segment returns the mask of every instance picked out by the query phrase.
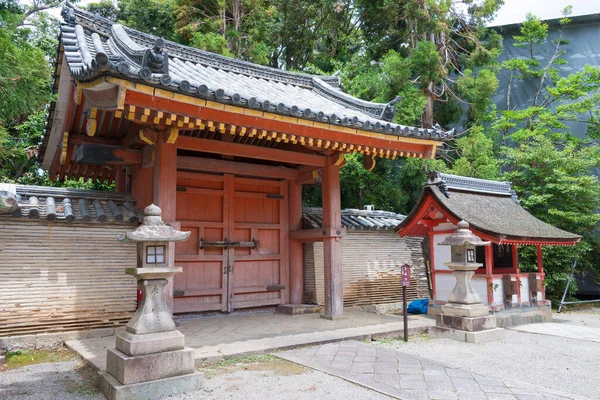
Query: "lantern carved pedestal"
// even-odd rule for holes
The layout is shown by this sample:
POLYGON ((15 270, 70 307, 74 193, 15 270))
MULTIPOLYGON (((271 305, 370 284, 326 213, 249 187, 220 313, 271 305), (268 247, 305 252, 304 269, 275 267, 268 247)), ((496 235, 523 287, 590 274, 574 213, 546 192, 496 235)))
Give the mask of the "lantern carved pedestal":
POLYGON ((448 303, 442 306, 442 313, 436 316, 436 326, 430 328, 429 332, 432 336, 448 338, 466 342, 479 343, 487 342, 503 338, 505 331, 497 327, 495 315, 489 315, 489 308, 484 305, 478 293, 474 290, 471 280, 475 272, 483 264, 475 262, 475 246, 488 246, 491 242, 485 242, 471 232, 467 222, 460 221, 456 232, 448 237, 440 245, 451 245, 451 262, 445 263, 452 271, 457 283, 448 298, 448 303))
POLYGON ((100 389, 109 400, 124 400, 151 399, 201 389, 203 376, 195 371, 193 349, 185 347, 184 335, 176 329, 175 324, 167 307, 163 294, 169 278, 181 272, 181 268, 169 266, 169 242, 183 241, 189 238, 190 233, 178 231, 162 222, 160 208, 150 204, 145 210, 144 222, 134 231, 120 237, 118 239, 138 242, 138 267, 125 269, 126 274, 136 276, 142 295, 142 300, 136 312, 126 326, 125 330, 118 333, 116 339, 116 349, 107 349, 107 359, 106 372, 101 372, 100 389))

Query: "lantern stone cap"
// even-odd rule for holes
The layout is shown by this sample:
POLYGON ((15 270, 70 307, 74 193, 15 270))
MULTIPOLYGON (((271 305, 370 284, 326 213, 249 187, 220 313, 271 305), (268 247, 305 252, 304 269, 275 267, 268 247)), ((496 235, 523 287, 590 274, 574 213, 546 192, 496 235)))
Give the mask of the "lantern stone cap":
POLYGON ((161 210, 158 206, 151 204, 144 209, 144 215, 143 223, 136 229, 123 235, 119 235, 118 238, 121 241, 148 242, 175 242, 184 241, 188 239, 191 233, 179 231, 168 225, 163 222, 161 216, 161 210))
POLYGON ((484 241, 473 233, 469 228, 469 223, 463 220, 461 220, 457 225, 458 228, 456 232, 446 237, 443 242, 439 243, 439 245, 462 246, 466 245, 481 246, 487 246, 492 243, 489 241, 484 241))

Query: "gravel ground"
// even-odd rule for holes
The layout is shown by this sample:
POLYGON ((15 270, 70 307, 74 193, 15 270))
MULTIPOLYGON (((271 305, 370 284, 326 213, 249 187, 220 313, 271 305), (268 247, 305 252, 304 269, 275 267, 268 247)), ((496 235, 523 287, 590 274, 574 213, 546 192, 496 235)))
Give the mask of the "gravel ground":
MULTIPOLYGON (((407 342, 385 340, 377 343, 381 345, 450 365, 466 368, 472 372, 525 382, 566 393, 574 394, 600 400, 600 343, 566 338, 507 330, 505 340, 476 345, 445 339, 431 339, 422 335, 407 342)), ((559 314, 556 319, 562 322, 600 328, 600 316, 588 313, 559 314)))
MULTIPOLYGON (((276 361, 234 365, 223 368, 204 368, 205 384, 203 390, 167 398, 171 400, 214 400, 218 399, 271 400, 334 400, 346 398, 360 400, 375 399, 388 400, 390 397, 374 392, 341 379, 285 361, 276 361)), ((0 372, 0 400, 105 400, 104 396, 100 394, 77 372, 81 365, 79 361, 40 364, 17 369, 0 372)))
MULTIPOLYGON (((209 373, 206 377, 204 390, 169 398, 175 400, 207 399, 213 400, 227 399, 262 400, 266 399, 275 400, 337 400, 346 398, 356 400, 378 399, 387 400, 392 398, 324 373, 308 369, 289 363, 302 371, 297 373, 289 374, 280 370, 276 364, 268 363, 262 366, 256 365, 256 368, 234 370, 212 376, 209 373)), ((280 361, 277 364, 288 364, 288 362, 280 361)))
MULTIPOLYGON (((383 340, 374 344, 395 348, 400 351, 470 370, 477 373, 520 381, 594 399, 600 399, 600 343, 507 330, 506 338, 501 341, 477 345, 442 339, 430 339, 425 336, 414 337, 407 343, 394 340, 383 340)), ((201 370, 205 375, 205 384, 203 390, 169 398, 173 400, 212 399, 270 399, 274 400, 317 399, 390 399, 388 397, 332 376, 291 363, 268 357, 255 362, 227 363, 215 366, 207 366, 201 370)), ((0 372, 0 400, 39 400, 43 399, 70 400, 104 400, 93 386, 93 375, 79 360, 35 365, 0 372)), ((600 328, 600 308, 589 309, 555 315, 555 322, 600 328)))
POLYGON ((28 366, 16 369, 12 369, 0 372, 0 399, 5 400, 80 400, 105 400, 104 396, 98 393, 90 380, 90 370, 82 365, 82 361, 67 361, 69 362, 46 363, 28 366))
POLYGON ((554 313, 553 318, 553 322, 562 323, 585 326, 593 328, 600 328, 600 307, 592 307, 582 310, 574 310, 564 311, 560 313, 554 313))

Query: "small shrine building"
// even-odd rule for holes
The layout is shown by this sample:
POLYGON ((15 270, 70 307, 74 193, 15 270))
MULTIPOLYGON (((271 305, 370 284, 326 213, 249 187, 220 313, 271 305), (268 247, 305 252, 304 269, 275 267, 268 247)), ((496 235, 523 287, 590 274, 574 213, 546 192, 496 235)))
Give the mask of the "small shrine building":
POLYGON ((190 240, 175 245, 174 262, 184 270, 173 281, 173 312, 232 311, 236 309, 302 303, 303 291, 302 242, 324 242, 325 317, 333 319, 343 314, 340 240, 345 235, 341 221, 339 172, 344 163, 344 155, 355 151, 365 155, 366 168, 372 169, 377 159, 403 157, 432 158, 449 134, 438 129, 424 129, 393 124, 398 99, 384 105, 354 98, 341 90, 339 78, 287 72, 194 49, 126 27, 68 4, 63 11, 54 88, 58 96, 50 109, 48 129, 40 150, 41 164, 53 178, 91 178, 115 182, 117 192, 129 192, 140 210, 153 202, 163 210, 162 219, 178 229, 191 232, 190 240), (302 185, 319 179, 323 187, 322 229, 302 229, 302 185))
POLYGON ((475 273, 472 279, 473 286, 485 304, 495 311, 518 306, 549 305, 545 297, 542 246, 572 246, 580 240, 580 236, 559 229, 536 218, 522 207, 510 183, 479 179, 433 172, 424 188, 416 205, 406 219, 395 228, 400 236, 420 236, 429 238, 433 305, 445 304, 455 284, 452 272, 444 263, 450 261, 450 246, 438 245, 447 237, 456 231, 458 222, 462 220, 468 222, 473 233, 487 241, 492 241, 492 246, 477 247, 476 262, 484 264, 475 273), (519 269, 518 246, 537 246, 537 271, 533 273, 524 273, 519 269))

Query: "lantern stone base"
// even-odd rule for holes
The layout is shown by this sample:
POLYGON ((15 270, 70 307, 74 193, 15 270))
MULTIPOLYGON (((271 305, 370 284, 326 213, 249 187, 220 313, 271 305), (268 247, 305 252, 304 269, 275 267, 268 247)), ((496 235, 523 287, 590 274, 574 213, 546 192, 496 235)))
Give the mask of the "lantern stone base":
POLYGON ((504 337, 504 330, 497 328, 497 320, 495 315, 490 315, 488 307, 482 304, 470 304, 448 303, 442 306, 442 313, 436 315, 436 326, 429 329, 429 334, 434 337, 447 338, 472 343, 483 343, 500 339, 504 337))
POLYGON ((436 338, 445 338, 470 343, 485 343, 503 339, 505 336, 505 330, 501 328, 497 328, 479 331, 477 332, 472 332, 449 328, 436 326, 434 326, 429 328, 429 335, 436 338))
POLYGON ((132 356, 144 355, 169 351, 180 350, 184 348, 185 344, 185 339, 183 334, 176 330, 171 331, 143 334, 134 334, 130 332, 124 331, 119 332, 116 336, 116 349, 127 355, 132 356))
POLYGON ((496 317, 491 315, 471 318, 456 316, 442 314, 436 315, 436 326, 441 327, 455 329, 463 331, 474 332, 497 328, 496 317))
POLYGON ((114 377, 121 383, 126 385, 136 383, 156 380, 179 375, 191 374, 195 372, 194 355, 193 349, 186 347, 180 350, 135 356, 130 356, 116 349, 107 349, 107 367, 106 372, 114 377))
POLYGON ((122 384, 109 374, 104 371, 100 373, 100 382, 99 380, 100 391, 105 395, 108 400, 143 400, 154 399, 177 395, 202 389, 203 383, 203 375, 197 372, 190 374, 165 378, 146 382, 124 385, 122 384))
POLYGON ((477 304, 469 304, 447 303, 441 307, 442 309, 442 314, 454 316, 468 317, 470 318, 474 317, 489 316, 489 308, 481 303, 477 304))

